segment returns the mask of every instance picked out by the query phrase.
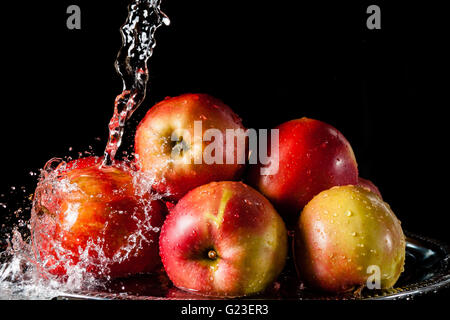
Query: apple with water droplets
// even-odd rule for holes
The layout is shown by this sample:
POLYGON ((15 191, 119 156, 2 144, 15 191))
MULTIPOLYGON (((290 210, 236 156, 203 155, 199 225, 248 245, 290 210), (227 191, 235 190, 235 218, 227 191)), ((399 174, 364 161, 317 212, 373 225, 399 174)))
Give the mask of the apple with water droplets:
POLYGON ((138 165, 142 171, 153 177, 155 181, 154 187, 159 193, 164 194, 171 200, 178 200, 191 189, 213 181, 239 180, 246 162, 245 130, 240 119, 229 106, 217 99, 205 94, 184 94, 179 96, 165 99, 151 108, 138 126, 135 138, 135 150, 138 165), (235 133, 235 137, 227 139, 227 131, 235 133))
POLYGON ((252 188, 240 182, 214 182, 194 189, 183 197, 171 211, 164 223, 160 239, 160 254, 166 271, 173 284, 179 288, 205 295, 234 297, 255 294, 263 291, 274 282, 284 267, 287 253, 287 232, 283 221, 268 200, 252 188))
POLYGON ((294 238, 294 258, 300 278, 304 280, 307 285, 315 289, 336 293, 362 288, 369 283, 376 288, 377 281, 381 289, 390 288, 395 284, 403 270, 405 258, 405 238, 400 223, 389 206, 376 194, 364 188, 357 186, 337 186, 318 194, 306 205, 300 216, 294 238))
POLYGON ((160 263, 158 248, 159 233, 166 211, 165 205, 150 193, 139 190, 134 181, 137 176, 123 163, 116 162, 113 166, 103 167, 101 158, 89 157, 61 164, 54 170, 47 173, 39 182, 35 193, 32 214, 32 226, 33 244, 38 260, 44 269, 52 274, 67 277, 77 272, 88 273, 97 278, 122 277, 134 274, 152 272, 160 263))
POLYGON ((358 174, 357 163, 351 145, 341 133, 329 124, 317 120, 306 118, 302 118, 284 123, 274 129, 279 130, 279 152, 270 155, 271 162, 277 162, 279 169, 275 174, 261 175, 261 164, 253 167, 249 173, 250 184, 254 186, 273 203, 285 220, 289 228, 295 224, 302 209, 315 195, 322 191, 338 185, 358 184, 358 174))

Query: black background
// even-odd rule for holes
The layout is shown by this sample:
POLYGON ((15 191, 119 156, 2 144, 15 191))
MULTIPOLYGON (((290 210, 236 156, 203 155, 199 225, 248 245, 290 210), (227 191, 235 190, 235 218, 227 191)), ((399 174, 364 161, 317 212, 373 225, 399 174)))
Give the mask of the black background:
MULTIPOLYGON (((187 92, 202 92, 212 94, 230 105, 243 119, 246 126, 252 128, 271 128, 285 121, 305 116, 326 121, 340 130, 352 144, 359 164, 360 175, 373 181, 401 220, 405 230, 448 241, 447 168, 448 127, 445 112, 448 107, 448 82, 444 68, 448 58, 444 49, 448 39, 443 8, 430 2, 390 1, 287 1, 163 0, 162 8, 171 19, 172 25, 158 30, 155 53, 149 63, 150 81, 147 99, 133 117, 123 149, 130 149, 133 128, 149 107, 166 96, 172 96, 187 92), (366 9, 369 4, 379 4, 382 12, 382 30, 366 29, 366 9)), ((113 64, 121 43, 119 28, 126 18, 128 1, 86 0, 28 1, 1 4, 2 72, 3 79, 0 134, 2 179, 0 193, 8 194, 11 186, 26 186, 31 193, 36 179, 29 176, 30 171, 37 172, 49 158, 68 156, 70 146, 76 151, 86 151, 91 144, 100 156, 107 139, 107 125, 113 111, 114 97, 121 92, 121 83, 113 64), (66 29, 66 9, 71 3, 81 6, 82 30, 66 29)))

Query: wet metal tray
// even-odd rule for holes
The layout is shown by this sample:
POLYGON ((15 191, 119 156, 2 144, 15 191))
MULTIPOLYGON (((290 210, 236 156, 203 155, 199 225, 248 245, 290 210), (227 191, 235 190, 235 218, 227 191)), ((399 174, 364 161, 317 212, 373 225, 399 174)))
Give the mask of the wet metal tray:
MULTIPOLYGON (((257 296, 247 297, 245 299, 303 300, 334 300, 338 299, 355 300, 384 300, 407 299, 427 293, 435 293, 439 290, 450 286, 450 247, 439 241, 406 232, 407 237, 405 269, 395 287, 387 290, 371 290, 365 289, 357 293, 348 293, 340 295, 327 295, 309 290, 303 286, 296 276, 292 261, 288 261, 286 268, 278 281, 263 294, 257 296)), ((55 299, 112 299, 167 300, 190 299, 194 300, 215 299, 210 297, 202 296, 180 290, 172 286, 168 278, 162 272, 157 275, 135 277, 113 281, 99 291, 91 292, 79 292, 55 297, 55 299)))

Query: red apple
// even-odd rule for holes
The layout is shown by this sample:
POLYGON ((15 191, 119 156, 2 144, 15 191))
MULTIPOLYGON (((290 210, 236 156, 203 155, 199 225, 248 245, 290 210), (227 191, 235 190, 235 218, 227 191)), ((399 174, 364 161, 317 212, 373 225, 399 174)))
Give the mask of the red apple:
POLYGON ((257 293, 262 291, 275 280, 284 267, 287 253, 287 233, 283 221, 268 200, 252 188, 240 182, 214 182, 194 189, 182 198, 168 216, 163 226, 160 239, 160 253, 166 271, 173 284, 182 289, 213 296, 243 296, 257 293))
POLYGON ((249 176, 251 184, 261 191, 275 206, 288 224, 291 225, 295 223, 303 207, 317 194, 322 191, 338 185, 358 184, 358 174, 357 163, 352 148, 344 136, 336 129, 330 125, 320 121, 306 118, 286 122, 274 129, 279 129, 279 153, 270 155, 272 161, 276 161, 279 167, 278 172, 270 175, 261 175, 261 165, 254 166, 250 171, 249 176))
POLYGON ((226 105, 220 101, 206 94, 185 94, 180 96, 166 99, 152 107, 138 126, 135 139, 135 150, 138 160, 138 164, 143 171, 155 177, 155 183, 154 187, 159 193, 168 194, 168 198, 172 200, 178 200, 191 189, 213 181, 238 180, 245 165, 239 163, 239 159, 245 159, 246 148, 238 148, 238 140, 226 141, 226 129, 238 130, 237 135, 245 139, 245 130, 239 117, 226 105), (222 156, 216 155, 221 160, 211 164, 203 158, 206 148, 214 142, 222 148, 222 156), (215 129, 224 137, 221 141, 204 141, 204 134, 207 129, 215 129), (227 150, 234 150, 234 160, 226 162, 227 150), (195 132, 195 121, 201 124, 201 129, 195 132))
POLYGON ((376 194, 381 198, 382 198, 382 196, 378 188, 377 187, 372 181, 359 177, 358 180, 358 186, 362 187, 376 194))
POLYGON ((376 288, 377 280, 380 289, 390 288, 395 284, 403 270, 405 255, 405 238, 400 223, 387 203, 374 193, 359 186, 338 186, 322 192, 315 197, 305 207, 301 214, 295 234, 294 259, 300 276, 309 287, 335 293, 361 288, 369 284, 376 288))
POLYGON ((101 167, 101 159, 90 157, 63 164, 42 178, 36 189, 32 213, 32 225, 33 243, 38 259, 46 270, 52 274, 64 276, 69 276, 79 268, 97 277, 122 277, 127 275, 152 271, 160 262, 158 251, 158 235, 166 212, 165 205, 150 194, 139 195, 133 182, 134 174, 123 164, 117 163, 110 167, 101 167))

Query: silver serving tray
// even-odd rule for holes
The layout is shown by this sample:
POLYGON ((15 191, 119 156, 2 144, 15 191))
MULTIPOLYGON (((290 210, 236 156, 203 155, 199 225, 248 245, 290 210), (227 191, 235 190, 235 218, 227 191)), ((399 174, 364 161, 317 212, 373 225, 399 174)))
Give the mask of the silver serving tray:
MULTIPOLYGON (((442 289, 450 286, 450 246, 439 241, 406 232, 407 238, 405 270, 394 288, 385 290, 375 290, 363 289, 362 291, 337 295, 325 295, 319 292, 312 291, 305 287, 296 276, 291 260, 288 261, 286 269, 275 284, 264 293, 257 296, 243 298, 249 300, 259 299, 282 300, 381 300, 410 299, 416 296, 428 293, 435 293, 442 289)), ((117 299, 122 300, 126 299, 141 300, 194 300, 217 299, 212 297, 202 296, 180 290, 172 286, 162 270, 159 274, 116 280, 109 283, 103 288, 95 291, 85 292, 77 292, 55 297, 55 299, 69 300, 76 299, 106 300, 117 299)))

